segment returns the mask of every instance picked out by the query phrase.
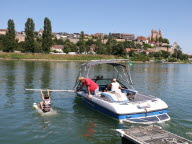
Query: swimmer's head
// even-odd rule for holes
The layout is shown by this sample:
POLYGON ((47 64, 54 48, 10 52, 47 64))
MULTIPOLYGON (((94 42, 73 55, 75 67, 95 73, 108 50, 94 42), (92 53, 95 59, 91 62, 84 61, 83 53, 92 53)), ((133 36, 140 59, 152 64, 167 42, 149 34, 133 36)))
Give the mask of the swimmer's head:
POLYGON ((49 95, 45 94, 44 97, 45 99, 49 99, 49 95))
POLYGON ((116 82, 117 81, 115 77, 114 79, 113 77, 112 82, 116 82))

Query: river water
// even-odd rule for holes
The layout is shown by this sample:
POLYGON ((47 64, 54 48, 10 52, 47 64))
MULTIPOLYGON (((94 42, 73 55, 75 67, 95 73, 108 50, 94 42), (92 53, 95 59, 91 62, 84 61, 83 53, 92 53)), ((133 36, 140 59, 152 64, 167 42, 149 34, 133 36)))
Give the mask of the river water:
MULTIPOLYGON (((48 89, 72 89, 81 63, 77 62, 49 62, 27 61, 0 61, 0 139, 0 143, 5 144, 10 144, 14 143, 23 144, 53 144, 57 143, 70 144, 121 144, 121 140, 114 130, 118 128, 127 128, 137 126, 136 124, 127 124, 123 125, 118 123, 117 121, 92 110, 83 105, 74 93, 60 92, 52 92, 51 95, 53 106, 57 113, 53 115, 45 116, 38 113, 32 108, 33 103, 38 103, 42 100, 39 92, 31 91, 25 91, 26 88, 33 89, 37 88, 48 89)), ((171 120, 162 124, 158 124, 164 129, 189 139, 192 140, 192 87, 192 64, 134 64, 131 68, 132 79, 134 84, 135 89, 143 93, 156 96, 164 100, 169 106, 169 113, 171 120)))

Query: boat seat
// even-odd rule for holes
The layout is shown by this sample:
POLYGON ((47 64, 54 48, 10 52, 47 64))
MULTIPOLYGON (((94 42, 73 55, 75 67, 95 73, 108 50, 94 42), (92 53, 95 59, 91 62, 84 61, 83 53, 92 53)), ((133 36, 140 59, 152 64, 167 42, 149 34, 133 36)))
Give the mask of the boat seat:
POLYGON ((122 93, 118 93, 108 92, 102 92, 101 95, 101 97, 109 99, 110 101, 119 102, 128 102, 129 101, 127 97, 122 93))

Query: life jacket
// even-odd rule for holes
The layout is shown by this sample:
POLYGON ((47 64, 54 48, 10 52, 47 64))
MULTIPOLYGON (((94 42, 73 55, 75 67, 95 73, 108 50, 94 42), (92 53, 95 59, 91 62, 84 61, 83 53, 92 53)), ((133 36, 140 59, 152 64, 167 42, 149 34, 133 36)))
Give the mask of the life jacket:
POLYGON ((43 108, 45 109, 46 108, 50 108, 51 107, 51 103, 50 99, 44 99, 43 104, 43 108))

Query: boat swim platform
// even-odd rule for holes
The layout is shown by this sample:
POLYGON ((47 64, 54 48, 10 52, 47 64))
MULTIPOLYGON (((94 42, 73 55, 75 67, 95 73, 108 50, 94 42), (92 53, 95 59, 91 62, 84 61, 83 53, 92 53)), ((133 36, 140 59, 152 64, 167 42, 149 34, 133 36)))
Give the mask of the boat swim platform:
POLYGON ((164 130, 159 126, 153 125, 148 126, 136 127, 128 129, 116 129, 116 130, 121 137, 122 139, 122 144, 192 144, 192 141, 189 140, 174 134, 164 130))

